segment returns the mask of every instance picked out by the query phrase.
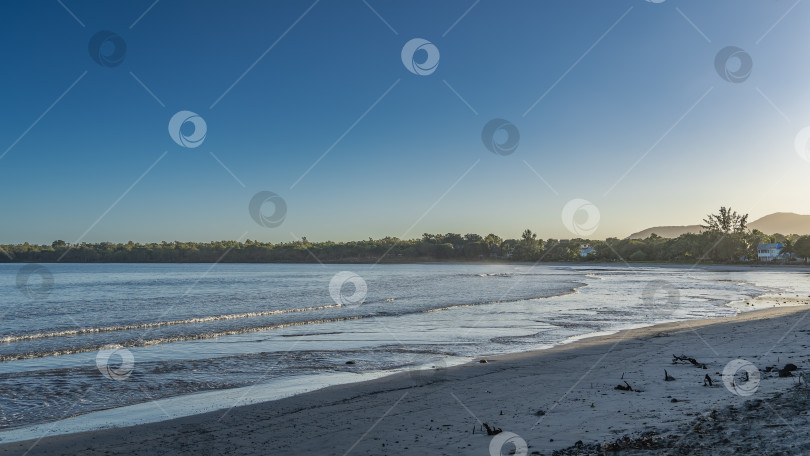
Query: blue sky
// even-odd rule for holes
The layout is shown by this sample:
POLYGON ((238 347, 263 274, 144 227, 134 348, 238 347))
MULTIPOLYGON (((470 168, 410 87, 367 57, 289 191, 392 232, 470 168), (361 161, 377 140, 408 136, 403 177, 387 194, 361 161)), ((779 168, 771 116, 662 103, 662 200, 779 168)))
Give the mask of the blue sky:
POLYGON ((384 236, 417 237, 424 232, 494 233, 515 238, 528 226, 542 237, 573 238, 560 216, 570 199, 588 200, 599 209, 598 227, 589 237, 625 236, 648 226, 695 223, 722 204, 757 217, 779 211, 810 213, 808 163, 794 149, 795 135, 810 122, 810 28, 810 4, 787 1, 520 1, 424 1, 340 0, 264 2, 208 2, 174 1, 86 2, 64 1, 4 1, 0 7, 0 56, 3 60, 0 120, 0 243, 68 241, 129 241, 250 239, 278 242, 306 236, 311 240, 345 240, 384 236), (401 61, 401 48, 414 37, 428 40, 440 50, 439 67, 430 75, 411 74, 401 61), (259 191, 273 191, 285 200, 289 212, 280 227, 258 226, 247 210, 251 198, 259 191), (168 133, 169 118, 186 109, 204 118, 208 134, 198 148, 183 148, 168 133), (521 132, 516 152, 502 156, 486 150, 480 134, 485 124, 495 118, 507 119, 521 132), (726 46, 737 46, 750 55, 754 65, 749 77, 739 84, 723 80, 715 69, 715 55, 726 46), (122 64, 110 68, 94 62, 87 48, 92 36, 103 29, 118 34, 128 47, 122 64))

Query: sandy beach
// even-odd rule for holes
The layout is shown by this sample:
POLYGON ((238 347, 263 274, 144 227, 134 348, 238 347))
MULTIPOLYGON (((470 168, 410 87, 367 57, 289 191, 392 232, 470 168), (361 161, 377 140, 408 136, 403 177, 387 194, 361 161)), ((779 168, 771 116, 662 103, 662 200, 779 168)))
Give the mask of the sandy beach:
POLYGON ((333 387, 280 400, 161 422, 11 443, 0 446, 1 455, 121 454, 132 455, 263 455, 272 454, 375 455, 384 454, 477 455, 500 454, 598 454, 610 448, 635 448, 621 454, 654 454, 664 448, 675 454, 782 454, 802 454, 810 445, 808 395, 801 378, 810 358, 810 309, 799 306, 748 312, 729 318, 672 323, 585 339, 551 349, 490 358, 461 366, 398 374, 371 381, 333 387), (494 437, 481 428, 484 424, 504 431, 494 437), (723 382, 723 369, 737 371, 732 381, 723 382), (696 360, 673 362, 673 355, 696 360), (629 386, 633 391, 615 389, 618 385, 629 386), (797 367, 780 372, 790 363, 797 367))

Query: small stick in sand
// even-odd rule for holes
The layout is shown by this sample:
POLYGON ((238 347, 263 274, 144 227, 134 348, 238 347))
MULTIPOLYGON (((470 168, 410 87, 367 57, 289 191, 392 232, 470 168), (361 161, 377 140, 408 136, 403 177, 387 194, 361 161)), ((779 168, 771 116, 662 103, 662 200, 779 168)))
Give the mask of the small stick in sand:
POLYGON ((615 387, 614 389, 624 391, 633 391, 632 387, 631 386, 627 381, 624 381, 624 382, 626 386, 620 384, 615 387))
POLYGON ((704 378, 704 386, 710 386, 711 387, 713 383, 712 380, 708 374, 706 374, 704 378), (708 385, 707 384, 708 382, 708 385))
POLYGON ((487 423, 483 423, 483 425, 486 430, 488 435, 496 435, 502 432, 502 429, 494 427, 490 428, 490 427, 487 423))
POLYGON ((670 376, 666 370, 665 368, 665 381, 674 381, 675 379, 674 377, 670 376))

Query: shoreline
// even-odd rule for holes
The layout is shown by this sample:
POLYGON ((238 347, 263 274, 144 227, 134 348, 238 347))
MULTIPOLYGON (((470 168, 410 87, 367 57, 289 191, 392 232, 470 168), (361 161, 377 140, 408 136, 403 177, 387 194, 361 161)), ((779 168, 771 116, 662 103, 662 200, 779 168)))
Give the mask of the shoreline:
MULTIPOLYGON (((472 363, 441 369, 395 373, 371 380, 336 385, 277 400, 236 407, 223 414, 221 410, 153 423, 47 437, 38 441, 29 454, 105 454, 105 448, 120 454, 149 454, 168 445, 183 455, 204 451, 209 434, 219 436, 223 450, 215 453, 263 454, 268 448, 300 451, 301 444, 315 454, 342 454, 351 448, 353 453, 366 454, 385 445, 385 454, 407 454, 421 448, 422 454, 435 454, 438 447, 454 454, 484 454, 491 438, 470 433, 482 421, 522 436, 532 451, 548 452, 573 445, 576 441, 608 441, 620 431, 634 434, 655 425, 675 425, 679 418, 664 410, 681 409, 680 422, 704 410, 712 402, 722 405, 742 399, 724 388, 719 378, 725 364, 735 358, 745 358, 763 368, 786 360, 786 350, 771 352, 769 344, 783 345, 803 354, 789 359, 801 369, 808 358, 807 335, 803 334, 801 347, 788 344, 810 327, 809 310, 805 305, 743 312, 733 317, 675 322, 621 331, 609 335, 591 336, 551 348, 489 357, 487 364, 472 363), (670 364, 672 354, 685 354, 709 365, 708 370, 670 364), (663 382, 663 368, 677 378, 694 377, 692 386, 685 388, 687 381, 663 382), (642 392, 613 391, 615 386, 625 380, 642 392), (715 387, 700 387, 700 380, 706 373, 715 378, 715 387), (676 403, 669 402, 675 393, 682 398, 676 403), (734 337, 736 333, 750 336, 741 341, 734 337), (146 446, 136 443, 145 439, 152 443, 146 446), (602 410, 615 409, 607 417, 602 410), (780 329, 788 335, 777 337, 780 329), (644 360, 631 364, 628 359, 644 360), (791 324, 801 324, 790 331, 791 324), (529 411, 527 401, 534 404, 529 411), (540 437, 548 433, 556 437, 540 437), (252 446, 260 440, 264 445, 252 446)), ((0 454, 23 454, 35 442, 0 443, 0 454)), ((772 394, 787 383, 763 378, 759 394, 772 394)))
MULTIPOLYGON (((305 261, 293 262, 289 261, 239 262, 222 261, 217 264, 244 265, 294 265, 317 264, 355 266, 362 265, 436 265, 454 264, 471 265, 523 265, 608 266, 612 265, 620 267, 649 266, 703 268, 724 267, 745 269, 772 268, 778 270, 792 269, 799 270, 810 270, 810 263, 796 262, 788 263, 766 262, 717 263, 703 262, 697 263, 690 261, 674 261, 670 262, 619 260, 609 261, 518 261, 503 259, 448 260, 434 259, 416 259, 412 261, 380 260, 376 258, 363 258, 356 261, 335 261, 325 260, 320 262, 312 261, 305 261)), ((15 265, 35 264, 52 265, 58 264, 77 265, 81 264, 96 265, 131 265, 136 264, 157 265, 164 264, 177 265, 200 264, 215 264, 210 261, 190 261, 182 262, 160 261, 120 261, 116 262, 94 261, 73 262, 69 261, 0 261, 0 265, 6 264, 15 265)))

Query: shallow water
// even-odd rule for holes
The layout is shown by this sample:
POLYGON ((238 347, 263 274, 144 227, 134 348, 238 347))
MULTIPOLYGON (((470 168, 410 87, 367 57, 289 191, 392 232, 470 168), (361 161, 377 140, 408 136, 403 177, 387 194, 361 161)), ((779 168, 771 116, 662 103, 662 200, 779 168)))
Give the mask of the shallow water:
POLYGON ((350 382, 351 374, 380 374, 425 365, 447 365, 476 356, 545 348, 583 336, 668 321, 727 316, 755 308, 808 303, 810 284, 806 270, 773 269, 538 265, 488 265, 442 264, 411 265, 161 264, 47 264, 44 284, 40 284, 43 274, 33 275, 27 289, 17 287, 21 265, 4 264, 0 266, 0 428, 11 429, 108 409, 193 393, 258 385, 264 388, 288 384, 294 377, 315 386, 328 377, 350 382), (362 302, 351 302, 355 287, 348 283, 335 300, 330 293, 330 281, 338 273, 347 269, 361 276, 368 289, 362 302))

